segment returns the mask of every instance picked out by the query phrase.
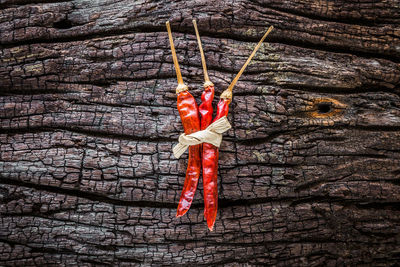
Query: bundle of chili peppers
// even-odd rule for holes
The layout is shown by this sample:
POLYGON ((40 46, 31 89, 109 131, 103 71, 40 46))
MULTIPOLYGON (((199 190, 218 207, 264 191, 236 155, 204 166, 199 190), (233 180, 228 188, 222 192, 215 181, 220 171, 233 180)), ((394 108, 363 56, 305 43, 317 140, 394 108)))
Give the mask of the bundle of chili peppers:
MULTIPOLYGON (((179 65, 176 54, 169 22, 166 23, 172 54, 178 82, 176 90, 177 96, 177 105, 183 126, 185 135, 189 135, 207 128, 210 124, 215 122, 223 117, 228 115, 229 105, 232 99, 232 90, 245 69, 261 45, 264 40, 274 27, 270 26, 234 79, 225 91, 221 95, 217 108, 216 117, 212 119, 213 108, 212 103, 214 96, 214 85, 210 80, 207 71, 206 62, 196 22, 194 19, 193 21, 199 47, 204 75, 204 92, 202 93, 200 106, 198 106, 194 98, 188 91, 188 87, 183 81, 179 65)), ((201 170, 202 168, 203 178, 204 202, 204 215, 207 221, 208 227, 212 232, 216 218, 218 205, 218 190, 217 183, 219 150, 217 146, 206 142, 201 144, 189 146, 189 154, 188 165, 184 185, 178 206, 176 216, 179 217, 185 214, 189 209, 193 200, 201 170)))

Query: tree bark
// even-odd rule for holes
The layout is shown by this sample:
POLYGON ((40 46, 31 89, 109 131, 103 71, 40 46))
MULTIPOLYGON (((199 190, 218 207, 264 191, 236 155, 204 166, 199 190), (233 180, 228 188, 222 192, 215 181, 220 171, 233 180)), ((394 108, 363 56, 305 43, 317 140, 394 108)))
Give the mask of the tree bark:
POLYGON ((0 10, 0 260, 0 266, 75 266, 196 265, 353 266, 395 266, 400 260, 400 8, 398 1, 304 1, 250 0, 224 1, 2 0, 0 10), (186 216, 174 218, 186 170, 187 154, 179 161, 172 156, 172 147, 183 130, 176 107, 176 80, 165 25, 165 20, 170 20, 182 73, 196 99, 200 99, 203 79, 200 57, 191 21, 197 18, 210 76, 218 95, 226 88, 269 25, 275 27, 236 86, 229 119, 233 127, 224 136, 219 159, 219 209, 214 232, 208 232, 203 215, 202 185, 200 181, 193 205, 186 216))

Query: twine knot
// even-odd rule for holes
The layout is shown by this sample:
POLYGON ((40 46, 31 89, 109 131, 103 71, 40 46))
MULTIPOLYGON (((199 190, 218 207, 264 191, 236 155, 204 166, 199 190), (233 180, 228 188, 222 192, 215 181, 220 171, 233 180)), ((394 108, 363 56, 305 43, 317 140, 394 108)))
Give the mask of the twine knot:
POLYGON ((181 155, 186 151, 189 146, 193 145, 197 145, 203 143, 209 143, 217 147, 219 147, 222 141, 222 133, 223 133, 231 128, 230 124, 225 115, 219 119, 211 124, 204 130, 198 131, 194 133, 188 135, 184 134, 181 134, 178 139, 179 143, 173 147, 173 153, 176 158, 180 158, 181 155))

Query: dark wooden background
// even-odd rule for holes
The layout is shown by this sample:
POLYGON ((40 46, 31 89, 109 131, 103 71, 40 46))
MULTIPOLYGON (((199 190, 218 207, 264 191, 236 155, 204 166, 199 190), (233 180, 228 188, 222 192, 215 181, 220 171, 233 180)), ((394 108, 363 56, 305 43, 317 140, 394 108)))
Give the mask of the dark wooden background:
POLYGON ((216 1, 52 0, 0 0, 0 266, 56 266, 207 265, 211 265, 342 266, 395 266, 400 260, 400 6, 397 0, 306 1, 256 0, 216 1), (176 80, 164 22, 170 19, 183 76, 199 101, 203 80, 200 57, 191 20, 197 18, 211 80, 216 84, 217 96, 226 88, 268 26, 275 27, 236 86, 230 116, 233 127, 225 136, 220 153, 219 190, 219 210, 214 232, 208 232, 204 218, 201 180, 192 208, 187 215, 176 220, 175 211, 184 179, 187 156, 177 161, 170 151, 182 129, 176 106, 176 80))

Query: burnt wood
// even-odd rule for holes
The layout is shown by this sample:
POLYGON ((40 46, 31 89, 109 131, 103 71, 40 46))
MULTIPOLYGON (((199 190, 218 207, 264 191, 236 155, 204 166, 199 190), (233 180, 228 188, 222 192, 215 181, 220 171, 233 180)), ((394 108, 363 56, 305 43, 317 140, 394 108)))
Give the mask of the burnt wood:
POLYGON ((12 0, 0 1, 0 266, 140 266, 218 265, 331 266, 395 266, 400 260, 400 4, 396 0, 378 1, 307 1, 256 0, 220 1, 12 0), (185 174, 187 153, 179 161, 172 156, 172 147, 183 130, 176 107, 176 80, 164 21, 170 20, 183 76, 196 98, 200 101, 203 79, 200 56, 192 23, 193 18, 197 19, 210 76, 218 95, 227 87, 269 25, 275 27, 236 86, 229 119, 233 127, 225 134, 220 153, 219 188, 219 209, 214 232, 208 232, 204 218, 201 180, 192 207, 186 216, 176 219, 175 214, 185 174))

